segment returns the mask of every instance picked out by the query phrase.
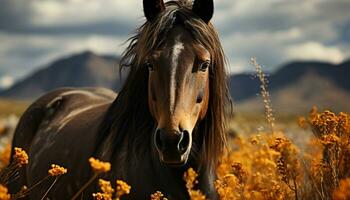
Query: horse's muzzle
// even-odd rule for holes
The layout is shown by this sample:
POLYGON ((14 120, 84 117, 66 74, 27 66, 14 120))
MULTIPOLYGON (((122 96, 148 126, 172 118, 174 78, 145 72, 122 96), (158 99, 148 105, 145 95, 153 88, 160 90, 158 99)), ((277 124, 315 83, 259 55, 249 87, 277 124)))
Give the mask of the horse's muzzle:
POLYGON ((176 131, 171 132, 167 131, 164 129, 157 129, 154 135, 154 144, 159 154, 160 160, 163 164, 171 166, 179 166, 184 165, 187 161, 191 146, 191 136, 189 132, 185 130, 180 132, 174 132, 176 131))

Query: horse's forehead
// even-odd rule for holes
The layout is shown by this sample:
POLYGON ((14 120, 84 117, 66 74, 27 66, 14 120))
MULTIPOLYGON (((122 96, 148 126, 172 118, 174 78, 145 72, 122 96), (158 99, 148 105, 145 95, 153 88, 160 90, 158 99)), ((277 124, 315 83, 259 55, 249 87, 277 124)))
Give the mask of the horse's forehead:
POLYGON ((194 39, 193 35, 182 25, 176 25, 169 31, 163 43, 160 48, 153 53, 154 59, 160 58, 161 64, 165 66, 166 69, 170 69, 175 68, 179 69, 183 68, 187 69, 188 65, 192 63, 196 60, 203 61, 210 60, 210 54, 208 50, 202 45, 198 43, 198 41, 194 39))
POLYGON ((165 49, 172 50, 171 48, 181 43, 183 47, 183 48, 190 49, 194 44, 194 39, 188 30, 186 29, 181 25, 176 25, 171 29, 166 37, 165 42, 164 40, 165 45, 165 49))

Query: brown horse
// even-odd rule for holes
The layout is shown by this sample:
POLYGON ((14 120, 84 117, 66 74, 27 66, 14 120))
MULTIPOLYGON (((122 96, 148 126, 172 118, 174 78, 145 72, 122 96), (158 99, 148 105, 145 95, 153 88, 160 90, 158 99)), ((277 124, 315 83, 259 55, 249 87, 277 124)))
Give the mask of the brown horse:
MULTIPOLYGON (((22 147, 29 153, 30 163, 21 173, 21 178, 10 185, 13 192, 24 184, 31 185, 46 176, 50 164, 54 163, 68 168, 68 173, 61 178, 47 196, 51 199, 70 199, 92 175, 87 159, 92 156, 112 163, 112 170, 102 178, 111 180, 122 179, 132 186, 131 194, 124 199, 149 199, 150 195, 156 191, 161 191, 170 199, 189 199, 183 179, 183 174, 190 166, 199 173, 199 189, 204 192, 209 199, 217 199, 214 185, 216 167, 225 143, 225 107, 230 101, 226 83, 225 60, 218 36, 210 20, 213 14, 213 0, 195 0, 193 4, 183 0, 176 2, 172 1, 164 4, 162 0, 144 0, 144 13, 147 20, 130 40, 130 44, 125 52, 121 61, 121 66, 129 67, 128 77, 118 96, 109 90, 96 88, 74 89, 60 89, 45 95, 32 104, 23 115, 16 130, 12 147, 22 147)), ((49 187, 49 183, 38 186, 30 195, 30 199, 40 199, 49 187)), ((91 193, 97 191, 97 181, 84 191, 82 199, 92 199, 91 193)))

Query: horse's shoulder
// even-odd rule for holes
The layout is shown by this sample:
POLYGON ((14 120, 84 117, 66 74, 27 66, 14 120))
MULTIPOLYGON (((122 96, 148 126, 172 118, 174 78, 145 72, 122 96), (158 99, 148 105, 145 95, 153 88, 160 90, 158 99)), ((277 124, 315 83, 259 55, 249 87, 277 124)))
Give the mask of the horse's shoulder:
POLYGON ((110 104, 116 97, 116 93, 108 89, 102 88, 60 88, 49 92, 40 97, 35 101, 32 104, 27 110, 26 112, 30 114, 35 110, 40 110, 45 116, 45 118, 50 117, 59 113, 67 113, 74 110, 81 109, 88 107, 96 106, 104 104, 110 104))
MULTIPOLYGON (((111 90, 104 88, 93 87, 87 88, 70 88, 66 87, 68 88, 59 88, 49 92, 45 94, 36 100, 33 104, 34 105, 49 107, 52 106, 58 102, 72 100, 81 104, 91 102, 91 103, 95 102, 112 101, 116 98, 116 93, 111 90)), ((70 102, 73 103, 75 102, 70 102)))

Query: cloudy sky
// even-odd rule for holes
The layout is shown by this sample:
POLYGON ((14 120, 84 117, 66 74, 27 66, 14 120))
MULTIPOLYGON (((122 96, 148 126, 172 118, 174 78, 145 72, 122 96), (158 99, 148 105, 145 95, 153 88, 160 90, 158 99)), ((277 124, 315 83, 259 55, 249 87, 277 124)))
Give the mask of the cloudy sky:
MULTIPOLYGON (((126 46, 122 44, 131 34, 136 27, 143 23, 142 0, 1 0, 0 13, 0 88, 8 87, 15 81, 22 78, 37 69, 57 58, 86 50, 91 50, 100 54, 119 55, 126 46)), ((350 0, 221 0, 217 0, 213 22, 219 32, 229 63, 231 74, 253 69, 249 62, 250 57, 256 57, 266 70, 273 70, 282 64, 295 59, 304 60, 320 60, 338 63, 350 57, 350 0)))

